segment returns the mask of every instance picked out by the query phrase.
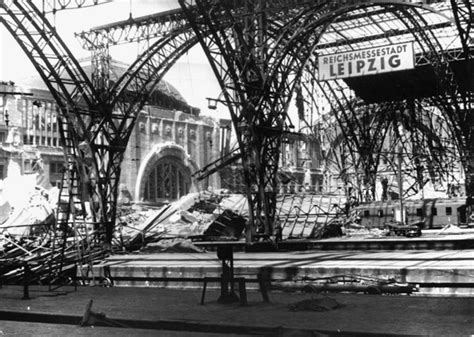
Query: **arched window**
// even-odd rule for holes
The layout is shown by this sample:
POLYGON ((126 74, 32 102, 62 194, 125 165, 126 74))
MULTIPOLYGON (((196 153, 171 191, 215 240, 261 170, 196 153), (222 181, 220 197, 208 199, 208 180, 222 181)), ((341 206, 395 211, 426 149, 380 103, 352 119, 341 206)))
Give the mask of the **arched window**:
POLYGON ((189 169, 184 165, 180 159, 172 156, 167 156, 158 160, 155 166, 150 170, 145 184, 144 195, 144 201, 153 202, 157 202, 165 200, 174 200, 178 199, 189 192, 191 187, 191 175, 189 169))

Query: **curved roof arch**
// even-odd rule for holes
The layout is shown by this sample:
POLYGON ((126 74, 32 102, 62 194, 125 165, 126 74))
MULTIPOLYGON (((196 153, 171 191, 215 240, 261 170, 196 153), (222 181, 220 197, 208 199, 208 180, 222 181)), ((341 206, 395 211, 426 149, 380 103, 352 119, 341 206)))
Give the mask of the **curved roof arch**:
MULTIPOLYGON (((454 19, 453 10, 448 0, 434 3, 430 6, 409 4, 403 1, 371 1, 344 6, 333 12, 328 13, 328 18, 332 17, 332 21, 320 37, 314 52, 314 57, 339 54, 407 43, 412 43, 415 65, 414 69, 396 72, 358 76, 353 75, 343 79, 343 85, 353 90, 355 94, 368 102, 377 102, 410 98, 435 96, 440 93, 440 81, 444 81, 448 78, 455 78, 451 83, 447 83, 451 90, 457 90, 457 86, 464 90, 474 90, 469 79, 474 68, 469 66, 472 62, 473 47, 469 52, 467 59, 463 51, 463 42, 454 19), (442 62, 445 66, 442 70, 438 67, 442 62)), ((315 60, 305 71, 319 72, 315 60)), ((463 22, 466 26, 471 23, 463 22)))
MULTIPOLYGON (((431 31, 436 34, 438 40, 447 49, 460 48, 461 44, 452 15, 451 7, 445 2, 440 3, 429 6, 420 6, 404 2, 384 1, 372 1, 343 7, 339 10, 339 14, 323 35, 317 47, 318 53, 323 54, 338 53, 393 44, 408 42, 413 40, 413 34, 400 19, 399 12, 410 10, 423 17, 426 23, 424 29, 431 31)), ((421 52, 418 46, 414 52, 421 52)))

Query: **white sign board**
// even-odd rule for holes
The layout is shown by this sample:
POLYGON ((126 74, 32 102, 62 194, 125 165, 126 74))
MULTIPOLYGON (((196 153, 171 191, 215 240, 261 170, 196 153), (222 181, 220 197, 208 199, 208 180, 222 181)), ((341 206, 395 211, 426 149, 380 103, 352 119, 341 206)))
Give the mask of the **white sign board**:
POLYGON ((318 62, 319 80, 323 81, 333 79, 355 77, 411 69, 415 66, 413 46, 413 42, 383 46, 366 49, 336 54, 326 55, 319 55, 318 62))

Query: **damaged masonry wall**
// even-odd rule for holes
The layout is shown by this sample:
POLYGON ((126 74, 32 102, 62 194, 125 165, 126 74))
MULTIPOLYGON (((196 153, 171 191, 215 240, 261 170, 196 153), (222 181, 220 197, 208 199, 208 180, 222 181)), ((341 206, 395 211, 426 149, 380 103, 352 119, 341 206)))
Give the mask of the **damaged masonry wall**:
MULTIPOLYGON (((161 87, 150 103, 155 105, 145 106, 140 113, 135 127, 132 133, 122 164, 121 189, 131 201, 140 201, 151 203, 174 200, 192 191, 210 186, 220 188, 219 175, 213 175, 199 186, 192 178, 192 173, 220 155, 222 148, 220 141, 220 122, 208 117, 199 117, 199 110, 191 107, 183 100, 176 90, 167 84, 161 87), (156 150, 159 144, 166 144, 175 150, 165 152, 156 150), (167 182, 158 186, 158 181, 167 182)), ((47 189, 60 184, 64 160, 57 122, 57 108, 51 95, 37 78, 28 79, 25 87, 21 88, 12 83, 0 83, 0 87, 13 87, 16 91, 27 92, 29 95, 3 95, 0 106, 3 110, 4 119, 0 119, 0 180, 9 175, 8 169, 11 161, 17 161, 21 167, 22 174, 37 172, 41 174, 39 184, 47 189), (41 164, 41 173, 38 169, 37 164, 41 164)), ((123 64, 113 63, 114 71, 118 73, 126 69, 123 64)))

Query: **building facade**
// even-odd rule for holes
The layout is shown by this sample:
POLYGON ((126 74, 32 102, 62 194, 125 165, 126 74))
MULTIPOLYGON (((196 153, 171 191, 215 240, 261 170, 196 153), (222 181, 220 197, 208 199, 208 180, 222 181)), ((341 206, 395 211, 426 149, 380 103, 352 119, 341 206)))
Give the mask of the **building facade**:
MULTIPOLYGON (((138 202, 157 203, 174 200, 192 191, 202 188, 220 188, 219 175, 215 174, 207 179, 198 183, 193 177, 193 173, 220 155, 220 130, 219 121, 199 116, 199 110, 188 105, 174 88, 165 83, 166 90, 160 90, 160 86, 148 105, 143 108, 138 117, 124 156, 121 171, 120 200, 138 202)), ((19 175, 36 174, 37 184, 47 189, 60 185, 64 164, 64 156, 57 123, 58 109, 50 93, 39 85, 21 89, 12 83, 1 82, 0 87, 0 107, 2 115, 0 119, 0 179, 19 175)))
POLYGON ((220 181, 218 174, 211 175, 208 179, 198 182, 193 178, 193 174, 211 161, 217 159, 220 155, 220 127, 217 121, 207 117, 202 117, 177 110, 168 110, 156 107, 148 106, 141 111, 127 148, 122 166, 121 180, 125 186, 133 187, 129 192, 136 201, 151 203, 160 203, 164 201, 177 199, 190 192, 210 188, 221 188, 220 181))

